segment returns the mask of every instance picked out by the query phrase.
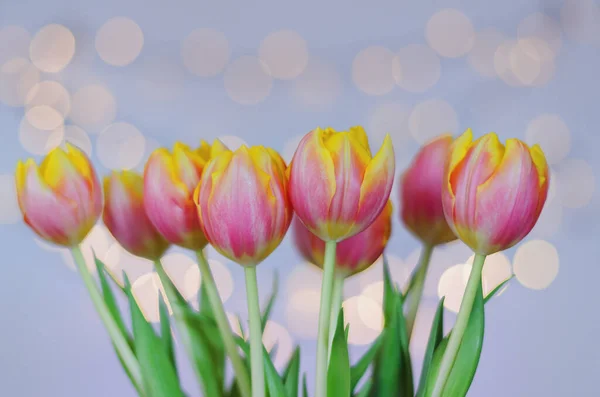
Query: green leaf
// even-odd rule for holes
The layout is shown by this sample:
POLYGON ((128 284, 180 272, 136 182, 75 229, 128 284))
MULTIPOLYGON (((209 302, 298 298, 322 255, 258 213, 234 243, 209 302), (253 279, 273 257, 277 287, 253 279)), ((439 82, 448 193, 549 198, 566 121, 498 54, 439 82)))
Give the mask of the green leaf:
POLYGON ((288 397, 298 397, 298 391, 300 371, 300 348, 296 347, 292 356, 289 362, 284 371, 283 376, 284 385, 287 392, 288 397))
POLYGON ((371 388, 373 383, 371 379, 368 379, 364 384, 361 389, 356 395, 356 397, 366 397, 370 395, 371 388))
POLYGON ((179 331, 181 337, 190 359, 199 382, 201 382, 203 390, 205 395, 216 396, 221 396, 224 380, 219 371, 219 363, 214 363, 209 339, 206 333, 206 329, 216 328, 211 318, 198 314, 190 308, 187 302, 175 287, 171 280, 161 267, 156 267, 157 271, 168 296, 179 331))
POLYGON ((276 298, 278 294, 279 288, 278 274, 276 272, 274 275, 272 290, 271 294, 264 311, 261 316, 261 324, 263 333, 266 326, 267 321, 271 314, 276 298))
POLYGON ((388 263, 387 258, 384 254, 383 258, 384 276, 384 288, 383 305, 385 322, 387 323, 391 320, 394 310, 395 312, 396 297, 396 290, 393 284, 388 263))
POLYGON ((94 258, 104 300, 110 312, 121 332, 127 339, 131 347, 133 347, 133 342, 131 336, 128 331, 126 327, 117 304, 112 290, 106 278, 105 271, 105 267, 104 263, 97 258, 94 253, 94 258))
POLYGON ((385 325, 381 335, 381 347, 376 354, 373 370, 373 384, 369 396, 387 396, 412 397, 414 392, 412 376, 412 367, 409 349, 409 343, 403 311, 403 295, 398 291, 392 282, 387 261, 384 256, 384 309, 385 325))
POLYGON ((347 343, 344 326, 344 320, 343 309, 340 309, 338 320, 331 348, 330 359, 327 376, 327 396, 351 397, 350 367, 350 363, 347 343))
POLYGON ((170 321, 170 317, 168 308, 163 298, 162 293, 159 293, 159 310, 161 330, 161 339, 163 343, 166 352, 175 370, 177 369, 176 364, 173 341, 171 328, 170 321))
MULTIPOLYGON (((477 291, 473 307, 469 317, 468 324, 453 367, 448 378, 447 382, 441 397, 463 397, 467 394, 475 374, 479 361, 483 344, 484 332, 484 301, 482 293, 482 287, 480 283, 477 291)), ((439 371, 442 357, 445 352, 451 332, 447 337, 445 337, 435 351, 430 371, 427 382, 427 390, 424 396, 431 396, 439 371)))
POLYGON ((484 304, 488 302, 494 296, 509 282, 511 281, 514 276, 515 275, 511 275, 510 277, 505 280, 497 286, 489 293, 487 295, 484 299, 484 304))
MULTIPOLYGON (((284 384, 275 367, 271 359, 267 350, 263 347, 263 358, 265 373, 265 375, 268 391, 270 397, 287 397, 287 393, 284 384)), ((235 338, 237 344, 241 347, 247 357, 250 357, 250 347, 248 343, 239 337, 235 338)))
POLYGON ((141 368, 146 392, 149 397, 184 397, 184 394, 180 387, 178 377, 160 338, 154 332, 153 328, 145 319, 139 307, 136 302, 131 290, 131 286, 127 277, 125 277, 125 284, 130 306, 136 354, 138 358, 141 368))
POLYGON ((306 373, 304 373, 303 376, 303 397, 309 397, 307 383, 306 373))
MULTIPOLYGON (((103 298, 120 331, 125 337, 131 349, 135 354, 135 347, 131 336, 125 325, 112 290, 106 277, 106 268, 103 262, 98 259, 94 254, 94 258, 101 287, 103 298)), ((140 395, 144 392, 140 389, 141 385, 137 385, 128 368, 123 361, 120 351, 115 348, 114 349, 121 364, 127 375, 140 395)), ((119 285, 119 289, 124 292, 124 291, 119 285)))
POLYGON ((429 337, 423 361, 422 369, 420 377, 420 380, 416 397, 423 397, 426 391, 428 375, 435 351, 443 339, 443 332, 444 302, 445 298, 443 296, 439 302, 434 319, 433 320, 429 337))
POLYGON ((382 341, 381 335, 379 336, 365 353, 354 366, 351 367, 351 389, 354 390, 359 382, 360 381, 375 358, 382 341))

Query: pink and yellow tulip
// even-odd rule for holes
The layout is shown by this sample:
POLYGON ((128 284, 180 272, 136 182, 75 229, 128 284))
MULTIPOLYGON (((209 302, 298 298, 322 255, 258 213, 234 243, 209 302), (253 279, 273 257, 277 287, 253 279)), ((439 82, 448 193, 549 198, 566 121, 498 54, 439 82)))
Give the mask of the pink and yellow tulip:
POLYGON ((545 157, 538 144, 530 148, 518 139, 508 139, 505 146, 500 143, 496 134, 490 133, 474 141, 470 128, 453 143, 445 174, 442 193, 444 213, 449 224, 457 236, 477 254, 486 255, 509 248, 524 238, 531 230, 539 217, 546 199, 549 185, 549 172, 545 157))
POLYGON ((445 164, 449 154, 449 149, 453 140, 451 135, 442 135, 429 142, 417 153, 410 166, 402 175, 400 180, 401 220, 411 233, 421 240, 425 245, 434 246, 452 241, 457 238, 449 227, 444 214, 442 203, 442 192, 445 164))
POLYGON ((194 197, 204 234, 213 247, 223 255, 245 266, 255 266, 264 260, 280 243, 289 227, 292 216, 292 209, 288 197, 288 183, 285 163, 279 154, 272 149, 261 146, 248 147, 243 146, 234 152, 226 151, 209 162, 206 167, 201 182, 196 190, 194 197))
POLYGON ((289 169, 290 187, 290 198, 296 214, 310 231, 325 241, 340 241, 359 233, 373 223, 384 208, 388 200, 394 179, 395 160, 391 139, 387 135, 379 152, 373 158, 369 145, 367 135, 362 127, 353 127, 346 131, 338 132, 330 128, 325 129, 317 128, 306 135, 299 144, 289 169))
POLYGON ((19 161, 16 171, 16 186, 18 202, 26 223, 35 233, 45 240, 62 246, 73 247, 81 243, 97 221, 102 211, 102 193, 97 176, 90 161, 84 153, 74 146, 67 144, 65 150, 59 147, 51 151, 38 167, 33 159, 29 159, 24 163, 19 161))
MULTIPOLYGON (((335 265, 338 273, 347 277, 363 271, 372 265, 383 253, 391 234, 392 205, 389 200, 384 209, 373 223, 361 232, 337 244, 335 265)), ((294 242, 299 251, 305 259, 323 269, 325 249, 325 242, 308 230, 302 223, 299 218, 295 217, 293 222, 294 242)))
POLYGON ((150 221, 144 209, 143 193, 144 189, 142 176, 132 171, 124 171, 118 172, 114 171, 110 176, 104 178, 104 189, 105 205, 103 215, 104 223, 114 237, 126 250, 135 255, 152 260, 156 260, 160 258, 170 245, 156 229, 150 221))
POLYGON ((150 157, 146 165, 144 175, 144 205, 149 219, 156 228, 167 240, 173 244, 197 251, 205 247, 207 243, 200 224, 193 198, 194 191, 200 181, 202 173, 208 161, 220 153, 230 151, 227 147, 216 139, 212 145, 202 141, 200 147, 194 150, 182 143, 176 143, 172 152, 164 148, 157 149, 150 157))

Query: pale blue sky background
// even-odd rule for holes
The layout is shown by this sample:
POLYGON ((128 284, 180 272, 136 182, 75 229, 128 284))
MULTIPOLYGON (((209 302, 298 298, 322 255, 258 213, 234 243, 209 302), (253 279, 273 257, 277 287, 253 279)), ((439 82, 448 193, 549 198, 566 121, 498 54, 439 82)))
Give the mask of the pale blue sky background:
MULTIPOLYGON (((92 159, 101 175, 113 167, 140 167, 150 149, 179 140, 192 144, 222 136, 231 144, 239 138, 250 144, 266 144, 290 156, 297 138, 317 126, 340 128, 364 124, 376 149, 386 131, 393 134, 400 172, 424 140, 444 131, 458 134, 471 126, 476 136, 494 130, 504 139, 512 137, 541 142, 552 162, 552 194, 539 225, 523 244, 520 256, 510 249, 489 276, 500 277, 510 262, 519 276, 502 295, 490 303, 486 312, 486 338, 479 370, 469 396, 594 396, 600 365, 597 306, 600 198, 595 187, 599 173, 598 96, 600 89, 600 3, 591 0, 545 1, 446 1, 296 2, 266 1, 241 5, 231 2, 181 1, 23 1, 0 3, 0 193, 0 241, 2 285, 0 289, 0 394, 10 396, 134 396, 134 391, 122 371, 77 273, 70 269, 62 253, 34 242, 34 234, 19 221, 11 176, 17 160, 42 154, 44 147, 65 138, 92 147, 92 159), (143 48, 130 64, 120 67, 107 64, 96 51, 97 31, 110 19, 119 15, 135 21, 143 34, 143 48), (66 67, 55 74, 42 71, 63 61, 38 56, 49 48, 42 36, 29 40, 47 24, 63 24, 75 37, 75 54, 66 67), (192 54, 196 67, 214 68, 215 76, 203 77, 192 73, 182 58, 182 42, 198 27, 220 32, 207 55, 196 47, 192 54), (28 88, 45 79, 59 82, 68 94, 50 89, 61 100, 48 102, 41 96, 22 107, 28 88), (295 31, 291 41, 272 53, 260 45, 268 35, 283 30, 295 31), (51 105, 58 113, 27 113, 36 105, 51 105), (84 96, 88 84, 100 84, 106 89, 84 96), (56 114, 70 127, 51 125, 56 114), (439 11, 453 8, 462 14, 439 11), (547 287, 538 291, 525 286, 547 287)), ((303 345, 303 367, 312 380, 315 343, 310 326, 316 317, 310 303, 318 284, 318 273, 303 263, 287 237, 278 250, 258 268, 261 295, 267 295, 275 269, 280 273, 282 289, 273 317, 272 335, 281 335, 282 352, 291 351, 292 343, 303 345)), ((364 318, 364 298, 377 309, 373 283, 380 278, 380 267, 349 282, 346 293, 349 306, 356 325, 355 341, 365 343, 375 337, 373 318, 364 318)), ((429 318, 436 305, 439 278, 448 267, 467 262, 469 251, 458 244, 437 251, 424 305, 425 315, 413 350, 419 355, 427 336, 429 318)), ((154 297, 149 265, 121 255, 101 228, 90 244, 110 262, 125 269, 138 280, 140 296, 154 297)), ((397 281, 403 281, 411 269, 420 245, 402 227, 395 214, 393 237, 388 247, 397 281)), ((228 311, 246 316, 242 269, 212 253, 216 260, 228 311)), ((121 33, 104 48, 109 59, 119 45, 126 49, 133 36, 121 33)), ((192 397, 200 395, 187 365, 182 363, 184 384, 192 397)), ((175 255, 171 269, 182 280, 191 263, 178 264, 175 255)), ((55 38, 49 54, 65 52, 64 42, 55 38)), ((461 278, 447 276, 455 294, 461 278)), ((353 345, 355 358, 365 346, 353 345)), ((276 42, 283 36, 268 36, 276 42)))

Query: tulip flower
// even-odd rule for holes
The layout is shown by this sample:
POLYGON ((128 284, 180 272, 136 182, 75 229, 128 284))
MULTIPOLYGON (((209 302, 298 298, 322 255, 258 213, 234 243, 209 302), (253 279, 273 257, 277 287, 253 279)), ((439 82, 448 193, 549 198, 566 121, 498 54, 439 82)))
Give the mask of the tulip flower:
POLYGON ((194 197, 204 234, 213 247, 222 254, 245 267, 250 333, 252 388, 252 397, 261 397, 265 395, 263 361, 262 331, 258 298, 258 287, 255 267, 261 262, 280 244, 291 222, 292 210, 288 197, 288 184, 285 163, 278 153, 262 146, 249 147, 243 146, 234 152, 225 151, 207 164, 200 183, 196 190, 194 197))
MULTIPOLYGON (((337 273, 345 277, 353 275, 370 267, 382 254, 391 234, 391 226, 392 204, 389 200, 386 207, 372 224, 361 232, 337 244, 335 265, 337 273)), ((296 216, 293 222, 294 240, 299 251, 305 259, 323 269, 325 249, 325 242, 308 230, 296 216)))
POLYGON ((373 158, 365 131, 362 127, 353 127, 348 131, 338 132, 330 128, 325 129, 317 128, 306 135, 299 144, 290 166, 290 198, 296 214, 310 231, 325 241, 340 241, 356 234, 367 228, 377 217, 385 207, 393 184, 395 161, 391 139, 387 135, 379 152, 373 158))
POLYGON ((422 147, 413 160, 410 166, 402 175, 400 180, 401 220, 411 233, 417 237, 424 244, 419 261, 411 278, 410 287, 407 294, 406 326, 409 339, 411 337, 422 294, 432 252, 435 246, 455 240, 456 237, 448 225, 444 213, 442 203, 442 187, 446 162, 449 156, 449 149, 453 140, 451 135, 447 134, 434 139, 422 147))
POLYGON ((547 197, 549 173, 545 157, 539 146, 530 147, 517 139, 508 139, 505 146, 500 143, 496 134, 491 133, 473 141, 472 131, 469 129, 452 144, 443 182, 442 197, 444 212, 449 225, 458 237, 476 253, 454 327, 442 358, 431 396, 437 397, 443 394, 463 340, 475 299, 483 300, 481 282, 482 272, 486 256, 511 247, 524 238, 535 225, 547 197))
POLYGON ((434 246, 452 241, 457 238, 449 227, 445 217, 442 202, 442 186, 445 164, 449 154, 449 149, 452 142, 452 136, 448 134, 436 138, 422 147, 413 160, 410 166, 402 175, 400 180, 401 214, 401 220, 411 233, 421 240, 425 245, 434 246))
POLYGON ((127 250, 133 254, 153 261, 159 259, 167 249, 169 244, 156 229, 150 221, 144 209, 143 192, 143 179, 141 175, 131 171, 116 171, 104 179, 105 208, 103 214, 103 219, 106 226, 118 242, 127 250))
POLYGON ((511 247, 524 238, 531 230, 539 217, 546 199, 549 183, 549 172, 545 157, 540 147, 536 145, 530 148, 518 139, 508 139, 505 147, 500 143, 496 134, 490 133, 474 141, 470 128, 452 144, 449 162, 444 178, 442 194, 444 212, 450 227, 459 238, 475 252, 482 255, 488 255, 511 247))
POLYGON ((45 158, 38 167, 32 158, 23 163, 19 160, 16 171, 16 188, 19 206, 23 214, 25 223, 37 234, 43 239, 61 246, 72 247, 76 246, 84 239, 95 224, 102 211, 102 193, 97 176, 87 156, 81 150, 67 143, 65 151, 59 147, 51 151, 45 158))
POLYGON ((65 151, 58 146, 48 154, 38 168, 33 159, 28 159, 25 163, 18 161, 16 173, 16 188, 19 205, 27 225, 42 238, 50 242, 70 248, 74 260, 85 285, 116 350, 135 387, 140 391, 141 383, 140 366, 129 344, 112 314, 87 267, 84 257, 79 245, 96 223, 102 212, 102 190, 94 169, 88 157, 76 147, 67 143, 65 151))
POLYGON ((172 152, 164 148, 157 149, 150 157, 146 165, 144 175, 144 205, 149 218, 158 231, 171 243, 196 251, 202 250, 207 243, 198 219, 197 211, 193 201, 193 193, 199 182, 204 168, 209 160, 214 156, 228 150, 219 140, 215 140, 212 146, 203 141, 198 149, 192 150, 187 145, 180 143, 175 144, 172 152))
POLYGON ((285 173, 285 164, 280 155, 271 149, 260 146, 248 148, 243 146, 234 152, 226 152, 212 160, 206 167, 202 180, 196 191, 194 199, 198 207, 198 212, 205 236, 218 252, 244 266, 255 266, 264 260, 279 244, 285 235, 291 221, 292 211, 287 194, 287 179, 285 173))
POLYGON ((328 340, 332 293, 334 286, 334 265, 336 254, 336 243, 360 233, 375 221, 387 203, 393 183, 395 168, 394 153, 390 137, 386 135, 382 146, 376 155, 372 155, 364 128, 357 126, 346 131, 338 132, 330 128, 325 129, 317 128, 306 135, 301 141, 295 153, 288 171, 290 182, 290 198, 296 214, 307 228, 314 234, 326 242, 317 346, 316 387, 315 397, 325 397, 327 389, 326 380, 328 353, 328 340))

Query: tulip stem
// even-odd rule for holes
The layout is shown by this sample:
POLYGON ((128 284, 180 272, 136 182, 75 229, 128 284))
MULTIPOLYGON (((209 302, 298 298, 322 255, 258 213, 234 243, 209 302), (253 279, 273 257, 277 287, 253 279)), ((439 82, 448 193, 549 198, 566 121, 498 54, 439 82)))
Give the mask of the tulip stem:
POLYGON ((320 309, 317 342, 316 388, 315 397, 326 397, 327 391, 327 378, 329 350, 329 330, 331 318, 331 304, 334 280, 336 251, 336 241, 327 241, 325 249, 324 268, 322 283, 320 303, 320 309))
POLYGON ((83 255, 79 246, 74 246, 71 250, 72 255, 77 267, 94 305, 109 334, 115 348, 119 354, 132 379, 135 388, 139 391, 143 390, 141 370, 137 359, 128 342, 111 313, 106 303, 86 265, 83 255))
MULTIPOLYGON (((329 346, 331 346, 336 330, 337 323, 340 309, 342 305, 343 297, 343 291, 345 276, 339 273, 340 272, 335 272, 332 296, 332 301, 330 317, 329 334, 329 346)), ((330 348, 329 357, 331 350, 330 348)))
POLYGON ((265 391, 263 357, 262 330, 256 271, 255 267, 250 266, 245 268, 246 286, 248 306, 249 323, 250 335, 249 334, 250 342, 251 367, 252 381, 252 397, 265 397, 265 391))
POLYGON ((431 255, 434 247, 431 245, 425 244, 422 250, 417 268, 413 277, 407 293, 408 304, 408 308, 406 316, 406 327, 409 341, 414 330, 414 326, 420 302, 422 298, 426 276, 428 271, 431 255))
POLYGON ((459 351, 468 323, 478 289, 481 285, 482 281, 482 271, 486 255, 476 254, 473 263, 470 275, 465 290, 458 315, 454 326, 449 338, 448 344, 440 365, 440 369, 434 387, 432 397, 441 397, 459 351))
POLYGON ((226 352, 231 362, 239 389, 243 397, 248 397, 255 396, 251 393, 250 380, 247 370, 239 354, 237 346, 226 314, 213 276, 203 251, 197 251, 197 257, 203 288, 205 288, 209 302, 212 308, 215 319, 223 341, 226 352))

